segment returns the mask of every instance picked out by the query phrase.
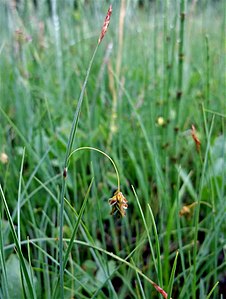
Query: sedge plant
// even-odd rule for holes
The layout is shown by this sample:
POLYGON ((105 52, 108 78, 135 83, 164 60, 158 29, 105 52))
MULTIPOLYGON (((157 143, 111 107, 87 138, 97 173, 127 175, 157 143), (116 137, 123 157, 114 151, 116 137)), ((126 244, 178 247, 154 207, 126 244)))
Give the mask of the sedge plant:
POLYGON ((110 4, 100 35, 95 49, 92 57, 89 64, 84 82, 81 91, 74 116, 70 133, 66 150, 65 158, 64 163, 63 178, 60 197, 60 219, 59 226, 60 224, 59 239, 59 252, 60 274, 60 295, 62 299, 64 298, 64 271, 63 266, 64 262, 63 253, 63 234, 64 212, 64 199, 66 183, 67 171, 69 161, 69 157, 71 153, 72 148, 75 137, 76 130, 78 125, 79 117, 80 112, 84 96, 85 90, 91 69, 93 62, 100 44, 106 33, 110 22, 110 18, 112 13, 112 7, 110 4))
MULTIPOLYGON (((72 150, 74 140, 78 123, 85 90, 91 69, 94 59, 100 44, 105 35, 110 22, 110 18, 112 13, 112 6, 110 6, 107 13, 98 41, 97 45, 95 49, 92 57, 89 64, 86 75, 76 109, 74 116, 66 150, 63 173, 63 178, 60 197, 60 222, 59 245, 59 254, 60 276, 60 295, 62 299, 64 298, 64 272, 69 254, 69 252, 72 246, 74 237, 77 230, 77 225, 74 230, 73 235, 67 253, 65 257, 63 255, 63 234, 64 212, 64 199, 69 162, 72 155, 79 151, 84 150, 89 150, 96 151, 100 153, 108 158, 112 164, 115 170, 117 177, 117 189, 113 197, 109 199, 109 203, 112 207, 111 214, 117 214, 122 217, 126 215, 125 211, 128 206, 126 199, 120 190, 120 180, 118 171, 116 166, 114 162, 111 157, 104 152, 96 148, 90 147, 83 147, 72 150)), ((148 280, 154 287, 164 298, 168 297, 167 293, 157 284, 150 279, 148 280)), ((135 267, 131 266, 132 265, 125 261, 123 262, 136 270, 140 275, 145 277, 142 272, 135 267)))

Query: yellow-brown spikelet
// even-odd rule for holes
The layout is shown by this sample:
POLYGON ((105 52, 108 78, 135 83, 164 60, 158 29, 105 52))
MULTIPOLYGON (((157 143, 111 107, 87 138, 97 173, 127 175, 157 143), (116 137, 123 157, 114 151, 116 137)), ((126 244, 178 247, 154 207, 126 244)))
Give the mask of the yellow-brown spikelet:
POLYGON ((111 4, 109 8, 106 16, 105 19, 100 35, 98 40, 98 44, 100 44, 105 35, 107 31, 108 26, 109 26, 111 14, 112 14, 112 6, 111 4))
POLYGON ((196 149, 198 153, 200 150, 201 143, 197 136, 196 131, 196 129, 194 125, 192 125, 191 134, 194 141, 196 145, 196 149))
POLYGON ((0 155, 0 162, 3 164, 7 164, 9 160, 8 157, 8 155, 4 152, 3 151, 0 155))
POLYGON ((112 208, 111 215, 114 214, 118 214, 120 217, 124 217, 126 214, 125 210, 128 208, 128 202, 120 190, 117 190, 114 194, 114 196, 113 197, 109 199, 109 204, 110 204, 112 208))
POLYGON ((181 209, 179 213, 179 214, 182 218, 182 216, 187 216, 189 217, 192 213, 192 208, 196 206, 198 203, 196 202, 191 203, 193 204, 188 205, 184 205, 181 209))

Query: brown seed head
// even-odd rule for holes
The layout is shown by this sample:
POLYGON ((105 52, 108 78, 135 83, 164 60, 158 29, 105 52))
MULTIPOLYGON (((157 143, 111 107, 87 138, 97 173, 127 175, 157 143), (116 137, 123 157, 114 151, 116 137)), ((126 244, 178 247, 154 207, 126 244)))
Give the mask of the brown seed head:
POLYGON ((188 206, 183 206, 180 211, 179 214, 180 216, 189 215, 190 215, 191 211, 190 207, 188 206))
MULTIPOLYGON (((168 298, 168 294, 160 287, 155 283, 153 283, 153 285, 158 292, 166 299, 168 298)), ((171 297, 170 299, 172 299, 171 297)))
POLYGON ((197 136, 196 131, 196 129, 194 125, 192 125, 191 134, 192 137, 196 145, 196 149, 198 153, 200 150, 201 143, 197 136))
POLYGON ((111 4, 108 10, 107 15, 106 15, 104 23, 99 37, 98 44, 100 44, 105 35, 107 31, 108 26, 109 26, 111 14, 112 14, 112 6, 111 4))
POLYGON ((128 208, 128 202, 120 190, 117 190, 114 194, 114 196, 113 197, 109 199, 109 204, 110 204, 112 208, 111 215, 113 214, 117 214, 121 217, 124 217, 126 214, 125 210, 128 208))
POLYGON ((181 209, 179 213, 179 214, 182 218, 182 216, 187 216, 187 217, 191 216, 192 212, 192 210, 197 204, 197 202, 193 202, 192 204, 188 205, 184 205, 181 209))

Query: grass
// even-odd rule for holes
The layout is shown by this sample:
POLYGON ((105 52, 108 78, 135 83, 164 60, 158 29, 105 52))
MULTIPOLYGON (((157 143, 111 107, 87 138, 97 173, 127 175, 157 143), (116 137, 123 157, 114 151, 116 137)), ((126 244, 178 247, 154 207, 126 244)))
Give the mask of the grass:
POLYGON ((100 45, 96 47, 108 6, 97 1, 90 1, 85 5, 79 0, 75 9, 73 1, 51 1, 50 7, 41 1, 35 9, 30 1, 21 1, 17 10, 10 1, 0 2, 1 41, 0 48, 0 197, 2 203, 0 213, 0 298, 163 298, 165 290, 173 298, 225 298, 225 248, 226 244, 225 163, 225 73, 224 66, 225 6, 224 1, 189 1, 184 0, 144 2, 140 7, 137 1, 112 1, 113 11, 108 31, 100 45), (119 219, 111 215, 108 201, 119 187, 128 201, 126 216, 119 219), (192 124, 196 129, 197 138, 202 142, 199 152, 191 134, 192 124))

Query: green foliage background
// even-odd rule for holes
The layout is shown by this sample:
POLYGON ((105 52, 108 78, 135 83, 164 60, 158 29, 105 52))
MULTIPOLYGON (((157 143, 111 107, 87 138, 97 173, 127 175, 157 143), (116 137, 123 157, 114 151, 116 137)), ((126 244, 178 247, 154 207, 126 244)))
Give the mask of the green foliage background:
MULTIPOLYGON (((111 216, 108 201, 117 187, 116 176, 111 164, 106 158, 95 152, 80 152, 72 157, 68 173, 65 208, 64 237, 69 240, 77 220, 81 224, 75 238, 113 253, 125 260, 128 255, 133 254, 128 260, 167 291, 170 284, 170 277, 176 252, 179 251, 172 293, 173 298, 206 298, 215 284, 219 281, 210 298, 225 298, 225 250, 226 246, 225 161, 225 6, 224 1, 145 1, 141 7, 137 1, 125 1, 125 12, 124 25, 120 25, 120 15, 123 11, 122 2, 115 0, 109 29, 97 53, 87 86, 73 148, 88 146, 99 148, 113 158, 119 170, 122 190, 129 203, 127 216, 120 220, 111 216), (191 125, 195 125, 202 147, 198 153, 191 135, 191 125), (82 220, 77 218, 93 176, 94 180, 90 191, 82 220), (195 203, 189 215, 179 216, 181 207, 195 203), (148 204, 156 220, 153 222, 148 204)), ((14 243, 4 205, 1 205, 1 279, 0 298, 29 298, 27 286, 22 273, 27 266, 37 298, 53 298, 58 296, 57 283, 58 276, 59 198, 63 163, 72 120, 88 65, 97 42, 108 6, 105 1, 77 1, 76 8, 73 1, 52 1, 49 6, 43 1, 38 2, 36 9, 31 1, 20 1, 16 9, 14 1, 2 1, 0 5, 0 122, 0 181, 18 237, 26 263, 22 271, 14 247, 14 243), (8 162, 4 163, 2 152, 8 156, 8 162)), ((105 254, 78 243, 73 246, 65 275, 65 298, 155 298, 159 296, 155 289, 134 270, 105 254)))

